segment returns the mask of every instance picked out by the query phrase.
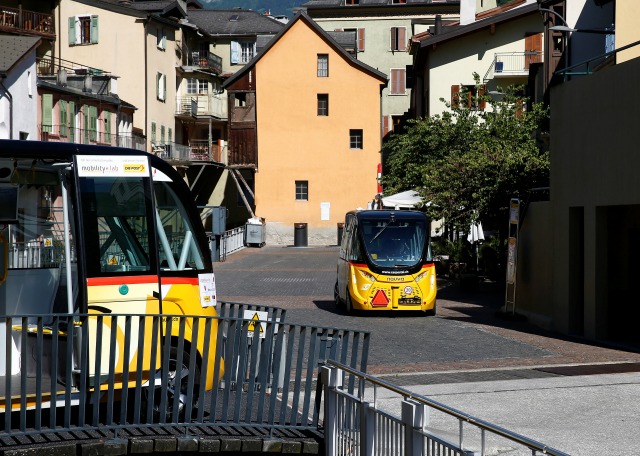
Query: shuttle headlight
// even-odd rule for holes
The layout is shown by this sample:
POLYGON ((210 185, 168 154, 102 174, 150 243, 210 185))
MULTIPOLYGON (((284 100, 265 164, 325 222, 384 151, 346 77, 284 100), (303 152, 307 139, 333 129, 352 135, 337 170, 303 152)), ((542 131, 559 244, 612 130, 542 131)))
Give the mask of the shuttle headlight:
POLYGON ((417 282, 421 282, 420 281, 425 278, 428 273, 428 271, 424 271, 415 278, 416 283, 417 282))
POLYGON ((366 271, 360 270, 359 269, 360 274, 366 279, 370 280, 371 282, 375 282, 376 280, 376 278, 370 273, 366 271))

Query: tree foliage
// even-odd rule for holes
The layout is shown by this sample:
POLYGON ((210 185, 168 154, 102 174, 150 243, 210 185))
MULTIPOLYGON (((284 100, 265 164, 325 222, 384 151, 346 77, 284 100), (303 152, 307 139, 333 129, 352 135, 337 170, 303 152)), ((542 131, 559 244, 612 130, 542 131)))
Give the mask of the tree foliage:
POLYGON ((539 103, 534 103, 526 110, 527 100, 520 95, 522 88, 510 86, 494 99, 483 92, 478 75, 474 74, 476 90, 462 90, 459 101, 456 106, 441 99, 449 109, 441 114, 421 119, 410 120, 403 133, 392 135, 383 147, 384 173, 382 180, 386 194, 414 188, 426 201, 432 202, 426 209, 434 219, 443 218, 450 224, 464 230, 479 217, 484 221, 495 220, 507 207, 511 197, 524 197, 531 188, 549 185, 549 153, 537 140, 549 112, 539 103), (484 110, 474 109, 484 101, 489 108, 484 110))

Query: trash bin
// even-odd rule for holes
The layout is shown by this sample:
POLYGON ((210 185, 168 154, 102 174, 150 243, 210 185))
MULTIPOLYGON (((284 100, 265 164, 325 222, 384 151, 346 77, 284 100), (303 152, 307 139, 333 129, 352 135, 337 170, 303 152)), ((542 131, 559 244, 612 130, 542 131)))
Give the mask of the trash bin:
POLYGON ((248 220, 245 226, 245 246, 249 246, 254 245, 260 247, 264 246, 266 242, 266 226, 265 219, 256 217, 248 220))
POLYGON ((337 223, 337 245, 340 246, 342 242, 342 237, 343 233, 344 223, 340 222, 342 223, 337 223))
POLYGON ((308 244, 308 238, 307 223, 294 223, 294 247, 306 247, 308 244))

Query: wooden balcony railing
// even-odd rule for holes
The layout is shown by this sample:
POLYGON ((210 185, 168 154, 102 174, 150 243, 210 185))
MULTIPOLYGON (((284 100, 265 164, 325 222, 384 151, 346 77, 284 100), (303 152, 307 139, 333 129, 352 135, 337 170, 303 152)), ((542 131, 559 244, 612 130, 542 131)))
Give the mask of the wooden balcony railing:
POLYGON ((55 36, 56 32, 52 15, 33 11, 25 10, 21 8, 14 8, 2 6, 0 9, 0 29, 4 32, 26 32, 32 34, 55 36))

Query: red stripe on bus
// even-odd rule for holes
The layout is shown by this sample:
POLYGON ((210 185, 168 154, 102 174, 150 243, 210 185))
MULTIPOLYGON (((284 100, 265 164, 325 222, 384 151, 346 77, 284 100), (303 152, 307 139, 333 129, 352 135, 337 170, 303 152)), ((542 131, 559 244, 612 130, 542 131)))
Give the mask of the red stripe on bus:
POLYGON ((147 275, 143 276, 131 276, 109 277, 96 277, 87 279, 87 286, 93 286, 118 285, 125 283, 130 284, 157 283, 159 277, 151 275, 147 275))
MULTIPOLYGON (((137 284, 152 283, 157 284, 158 280, 158 276, 123 276, 119 277, 101 277, 89 278, 87 281, 88 286, 95 286, 118 285, 125 283, 128 284, 137 284)), ((162 284, 170 285, 173 284, 180 284, 197 285, 199 282, 198 278, 186 277, 162 277, 162 284)))

